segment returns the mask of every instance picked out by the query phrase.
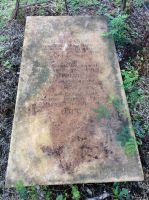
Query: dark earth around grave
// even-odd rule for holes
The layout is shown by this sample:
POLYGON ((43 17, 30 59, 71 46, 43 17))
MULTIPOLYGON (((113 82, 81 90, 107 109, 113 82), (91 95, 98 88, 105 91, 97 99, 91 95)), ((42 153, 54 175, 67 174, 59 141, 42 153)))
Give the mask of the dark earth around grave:
MULTIPOLYGON (((21 199, 15 189, 7 189, 4 187, 5 181, 5 175, 7 164, 11 134, 12 123, 14 112, 17 88, 20 66, 22 50, 25 22, 25 17, 31 15, 45 15, 49 16, 64 15, 104 15, 109 14, 112 16, 117 16, 120 9, 120 5, 115 3, 115 1, 101 0, 99 6, 98 4, 92 5, 80 5, 74 10, 70 3, 68 5, 68 9, 69 13, 67 13, 65 9, 57 9, 53 1, 49 1, 49 3, 33 5, 34 6, 27 6, 25 0, 22 0, 22 7, 19 11, 19 14, 15 20, 8 20, 0 29, 0 35, 7 37, 0 39, 0 46, 2 46, 4 50, 0 50, 0 199, 4 200, 21 199)), ((148 200, 149 198, 149 127, 147 128, 149 117, 149 72, 147 66, 149 59, 148 55, 149 45, 149 32, 148 23, 149 17, 148 4, 146 3, 140 6, 136 5, 128 5, 127 10, 128 17, 127 21, 133 33, 130 32, 131 42, 127 42, 122 44, 116 43, 117 53, 119 59, 121 70, 127 70, 131 65, 138 71, 139 77, 136 81, 134 86, 137 91, 142 91, 144 97, 143 101, 131 101, 130 96, 131 90, 126 90, 126 94, 129 101, 128 101, 133 124, 135 127, 135 132, 146 135, 141 137, 142 143, 139 147, 139 151, 144 173, 145 179, 143 182, 119 183, 119 189, 125 188, 129 191, 129 195, 128 199, 141 200, 148 200)), ((77 186, 80 192, 81 199, 85 199, 99 197, 105 192, 108 194, 106 199, 114 199, 113 188, 114 187, 112 183, 108 184, 81 184, 77 186)), ((71 186, 67 185, 63 186, 47 186, 46 189, 41 186, 36 186, 38 197, 37 199, 45 199, 44 192, 48 190, 52 192, 52 199, 56 199, 59 194, 68 195, 67 199, 72 199, 71 186)), ((0 9, 3 10, 3 6, 0 5, 0 9)), ((42 151, 46 151, 45 147, 42 151)), ((139 140, 141 138, 137 136, 139 140)), ((124 196, 123 199, 127 199, 124 196)))

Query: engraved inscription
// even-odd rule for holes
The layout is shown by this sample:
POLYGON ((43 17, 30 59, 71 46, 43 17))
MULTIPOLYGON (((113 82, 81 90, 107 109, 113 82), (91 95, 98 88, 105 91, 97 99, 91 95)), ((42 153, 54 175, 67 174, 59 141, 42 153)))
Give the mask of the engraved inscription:
MULTIPOLYGON (((112 152, 104 143, 103 139, 97 140, 94 136, 98 134, 99 121, 98 123, 97 114, 92 111, 99 104, 100 96, 102 96, 102 103, 106 103, 106 96, 101 83, 98 79, 98 74, 103 74, 103 68, 100 64, 93 60, 91 49, 85 44, 80 43, 75 45, 76 40, 64 41, 61 45, 54 45, 50 47, 50 51, 45 50, 49 55, 50 62, 49 66, 53 71, 54 75, 51 84, 44 89, 43 98, 39 101, 28 106, 27 111, 32 115, 36 115, 37 113, 46 111, 47 115, 47 119, 49 123, 50 135, 53 145, 51 146, 41 146, 42 151, 49 156, 54 156, 58 161, 61 168, 64 172, 71 173, 83 162, 90 162, 97 159, 101 162, 105 162, 111 154, 112 152)), ((116 159, 118 158, 114 157, 112 158, 116 159)))
POLYGON ((124 91, 122 87, 122 81, 113 40, 102 37, 103 33, 108 31, 106 19, 101 16, 49 16, 44 17, 38 16, 34 17, 27 17, 22 59, 15 113, 12 131, 12 136, 6 178, 6 186, 10 187, 15 185, 18 180, 22 180, 26 187, 33 184, 44 185, 67 184, 85 183, 130 181, 143 180, 143 175, 139 156, 137 150, 135 155, 131 156, 126 155, 125 151, 127 142, 131 137, 135 137, 132 127, 129 115, 124 91))

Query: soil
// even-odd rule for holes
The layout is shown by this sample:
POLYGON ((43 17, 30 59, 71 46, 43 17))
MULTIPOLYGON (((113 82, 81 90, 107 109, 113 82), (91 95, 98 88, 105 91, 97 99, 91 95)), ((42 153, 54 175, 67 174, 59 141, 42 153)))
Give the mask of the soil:
MULTIPOLYGON (((0 42, 6 49, 0 58, 0 134, 0 198, 2 200, 15 200, 19 198, 15 189, 7 189, 4 187, 5 181, 5 175, 7 164, 13 117, 14 113, 15 103, 17 88, 20 67, 25 21, 25 16, 30 15, 39 15, 39 11, 41 8, 45 10, 45 15, 74 15, 74 12, 69 5, 69 14, 65 11, 61 13, 57 13, 51 5, 45 4, 41 6, 25 7, 21 9, 18 19, 9 22, 0 30, 0 34, 5 35, 9 38, 0 42), (4 65, 4 60, 9 60, 12 66, 9 70, 4 65)), ((147 6, 137 7, 131 6, 128 10, 129 17, 128 22, 133 32, 136 33, 132 38, 131 43, 125 44, 122 46, 117 45, 117 51, 121 69, 127 68, 126 67, 131 58, 131 62, 139 71, 140 78, 137 84, 137 88, 143 90, 145 95, 143 102, 138 102, 133 109, 130 109, 132 121, 137 118, 141 119, 142 125, 148 123, 149 115, 149 75, 147 66, 148 58, 149 38, 148 40, 149 33, 147 21, 148 19, 147 6)), ((144 139, 142 139, 143 144, 139 148, 145 179, 143 182, 137 182, 121 183, 119 188, 127 188, 130 192, 130 200, 149 200, 149 135, 146 135, 144 139)), ((108 184, 82 184, 78 185, 81 195, 81 199, 93 198, 102 195, 105 191, 110 195, 106 199, 113 199, 112 190, 112 183, 108 184)), ((117 13, 118 11, 117 7, 113 4, 113 1, 102 0, 101 5, 82 7, 78 8, 75 12, 75 15, 96 15, 108 13, 113 15, 117 13)), ((57 194, 58 194, 67 192, 69 196, 71 193, 71 187, 67 185, 65 186, 49 186, 49 190, 53 192, 55 198, 57 194)), ((39 199, 44 199, 43 194, 42 187, 37 186, 37 191, 39 194, 39 199)), ((55 149, 54 156, 59 156, 60 149, 55 149)), ((52 152, 46 147, 42 147, 44 151, 49 154, 52 152)), ((67 168, 66 164, 64 167, 67 168)))

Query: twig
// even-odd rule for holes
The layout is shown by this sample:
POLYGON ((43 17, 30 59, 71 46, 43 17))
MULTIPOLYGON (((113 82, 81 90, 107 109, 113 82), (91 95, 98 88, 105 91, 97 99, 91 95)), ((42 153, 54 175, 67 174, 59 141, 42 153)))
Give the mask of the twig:
POLYGON ((20 0, 16 0, 16 2, 15 9, 13 14, 12 19, 16 19, 18 15, 19 12, 20 0))
POLYGON ((122 0, 121 7, 122 10, 124 11, 126 7, 127 0, 122 0))
POLYGON ((69 14, 68 6, 67 1, 68 0, 64 0, 65 4, 65 6, 67 14, 69 14))

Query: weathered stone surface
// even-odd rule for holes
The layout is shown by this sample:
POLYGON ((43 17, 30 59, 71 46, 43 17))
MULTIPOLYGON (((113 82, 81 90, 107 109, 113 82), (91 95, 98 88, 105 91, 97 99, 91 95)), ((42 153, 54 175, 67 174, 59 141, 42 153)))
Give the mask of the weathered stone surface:
POLYGON ((27 19, 20 76, 18 90, 10 150, 6 181, 7 186, 14 186, 17 180, 22 180, 25 185, 38 184, 46 185, 51 184, 81 183, 94 182, 133 181, 143 180, 143 174, 138 152, 131 156, 126 154, 126 145, 130 138, 134 137, 124 91, 122 85, 122 81, 113 41, 103 37, 102 34, 107 31, 107 24, 105 19, 101 17, 61 17, 28 17, 27 19))

